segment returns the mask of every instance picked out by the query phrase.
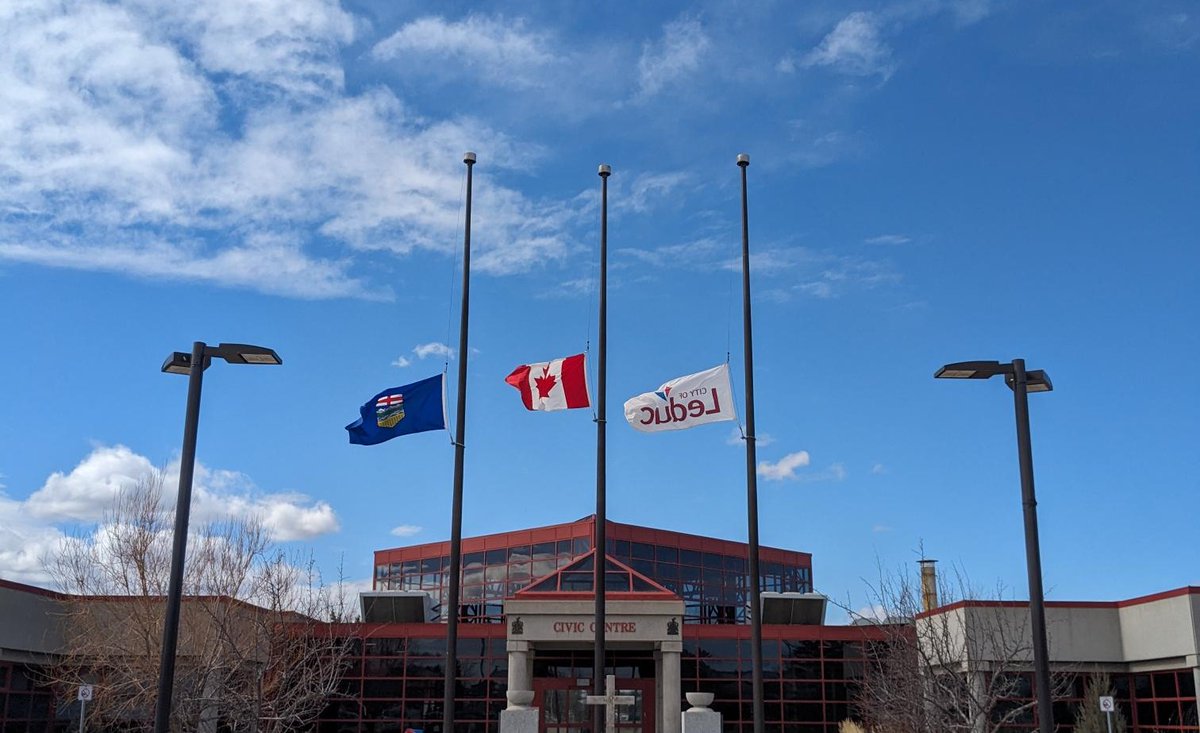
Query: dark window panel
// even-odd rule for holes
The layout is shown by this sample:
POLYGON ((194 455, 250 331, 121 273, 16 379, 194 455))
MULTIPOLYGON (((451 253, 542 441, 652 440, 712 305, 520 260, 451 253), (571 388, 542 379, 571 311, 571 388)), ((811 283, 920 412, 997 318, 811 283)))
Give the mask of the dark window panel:
POLYGON ((679 548, 663 546, 655 546, 655 559, 660 562, 675 563, 679 562, 679 548))
POLYGON ((702 563, 702 556, 700 552, 687 549, 680 549, 680 560, 681 564, 695 566, 700 566, 702 563))
POLYGON ((655 546, 646 543, 636 542, 630 543, 630 555, 632 559, 636 559, 652 561, 655 559, 655 546))
POLYGON ((1178 678, 1179 696, 1186 697, 1192 698, 1196 697, 1195 680, 1190 670, 1179 672, 1178 678))
POLYGON ((1178 694, 1178 689, 1176 683, 1176 676, 1174 672, 1155 673, 1152 678, 1153 682, 1154 696, 1159 698, 1170 697, 1176 697, 1178 694))

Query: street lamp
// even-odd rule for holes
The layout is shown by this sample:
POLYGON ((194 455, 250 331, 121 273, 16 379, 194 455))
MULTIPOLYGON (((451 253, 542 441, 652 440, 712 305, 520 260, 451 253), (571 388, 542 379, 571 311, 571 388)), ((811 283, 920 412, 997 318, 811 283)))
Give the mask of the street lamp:
POLYGON ((1040 733, 1053 733, 1054 728, 1040 556, 1031 449, 1030 429, 1027 396, 1028 392, 1047 392, 1053 389, 1050 379, 1043 370, 1026 371, 1024 359, 1014 359, 1011 363, 1003 364, 997 361, 976 361, 947 364, 935 372, 935 379, 986 379, 1003 374, 1006 383, 1013 391, 1014 397, 1024 522, 1035 674, 1036 700, 1040 733))
POLYGON ((214 347, 201 342, 194 342, 192 353, 174 352, 162 365, 162 372, 189 375, 189 383, 175 520, 172 561, 165 612, 154 733, 168 733, 170 717, 187 535, 203 371, 207 369, 214 356, 234 364, 281 365, 282 361, 276 352, 267 348, 244 344, 221 343, 214 347))

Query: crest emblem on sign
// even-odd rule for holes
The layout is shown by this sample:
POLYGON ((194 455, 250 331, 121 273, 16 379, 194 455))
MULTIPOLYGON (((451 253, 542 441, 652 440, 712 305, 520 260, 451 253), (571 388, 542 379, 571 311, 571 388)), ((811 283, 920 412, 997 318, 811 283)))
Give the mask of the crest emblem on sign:
POLYGON ((402 393, 381 396, 377 399, 375 412, 377 425, 382 428, 394 428, 405 416, 402 393))

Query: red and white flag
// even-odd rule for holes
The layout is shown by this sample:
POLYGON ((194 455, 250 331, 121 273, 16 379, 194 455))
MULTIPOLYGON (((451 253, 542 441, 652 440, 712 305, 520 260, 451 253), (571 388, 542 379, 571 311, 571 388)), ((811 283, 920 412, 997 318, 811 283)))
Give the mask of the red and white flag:
POLYGON ((504 380, 520 391, 523 402, 527 410, 549 411, 576 408, 585 408, 591 406, 586 377, 585 354, 579 354, 546 362, 519 366, 504 380))

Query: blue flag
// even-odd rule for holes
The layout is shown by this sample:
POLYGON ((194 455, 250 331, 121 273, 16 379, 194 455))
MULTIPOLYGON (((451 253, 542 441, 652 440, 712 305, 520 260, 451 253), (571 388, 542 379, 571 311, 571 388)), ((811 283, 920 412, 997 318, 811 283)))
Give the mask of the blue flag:
POLYGON ((378 394, 360 408, 360 418, 345 428, 349 433, 350 444, 375 445, 398 436, 445 428, 443 375, 438 375, 410 384, 386 389, 378 394))

